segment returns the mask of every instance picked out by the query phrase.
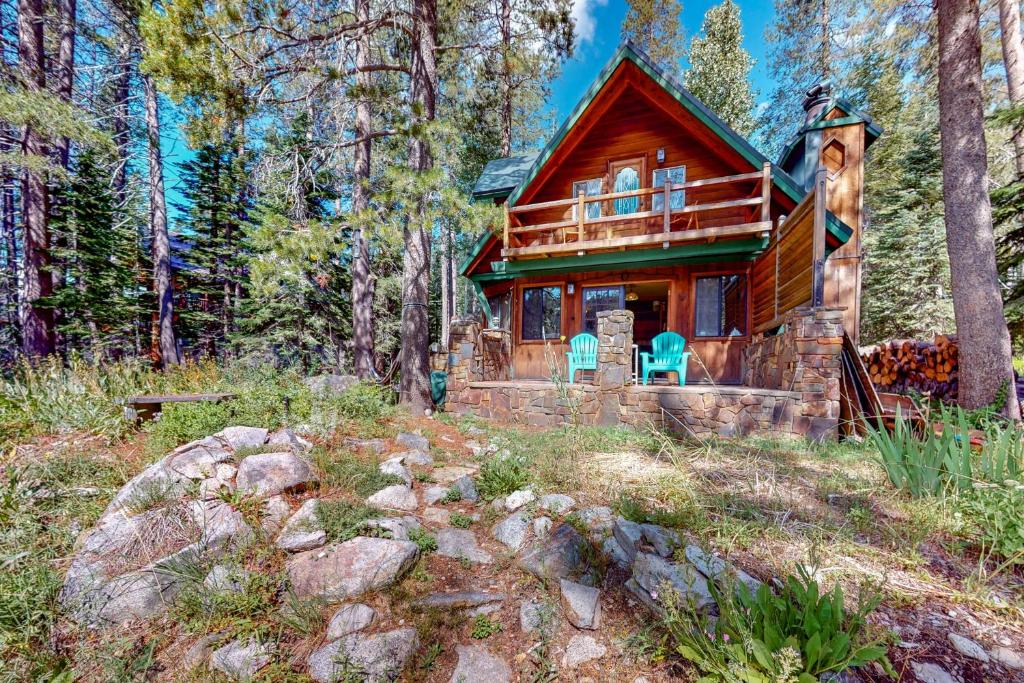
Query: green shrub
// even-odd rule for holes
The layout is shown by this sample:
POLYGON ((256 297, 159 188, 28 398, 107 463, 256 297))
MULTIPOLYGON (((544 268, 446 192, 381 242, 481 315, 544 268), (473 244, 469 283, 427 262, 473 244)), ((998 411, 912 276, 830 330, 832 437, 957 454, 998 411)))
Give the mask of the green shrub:
POLYGON ((753 595, 745 584, 733 585, 708 583, 721 613, 714 623, 688 603, 681 603, 675 599, 666 600, 664 624, 679 654, 699 668, 703 681, 798 681, 802 683, 817 683, 819 675, 877 662, 891 672, 884 643, 870 633, 865 617, 877 607, 881 599, 875 592, 863 598, 852 612, 847 610, 843 593, 838 584, 832 592, 823 594, 806 568, 798 564, 798 574, 786 577, 780 594, 776 596, 765 584, 753 595))
POLYGON ((378 509, 370 506, 352 503, 347 501, 334 500, 332 501, 322 501, 317 505, 316 514, 321 526, 324 530, 328 540, 332 542, 343 542, 355 537, 364 529, 364 524, 367 520, 382 516, 382 512, 378 509))
POLYGON ((982 547, 982 561, 992 554, 1002 560, 1001 568, 1017 564, 1024 564, 1024 485, 1008 480, 1004 484, 980 485, 960 496, 958 501, 961 512, 972 527, 982 547))
POLYGON ((449 521, 452 526, 457 528, 466 529, 472 525, 473 519, 468 515, 454 511, 450 516, 449 521))
POLYGON ((475 483, 479 493, 485 500, 492 500, 497 497, 509 494, 525 487, 530 482, 530 460, 523 456, 517 456, 505 453, 496 455, 482 464, 475 483))
POLYGON ((436 538, 424 529, 416 527, 409 529, 409 539, 417 545, 421 553, 429 553, 437 550, 438 546, 436 538))
POLYGON ((381 473, 378 461, 362 459, 345 450, 329 450, 323 447, 317 446, 312 450, 311 457, 324 474, 323 483, 329 487, 342 489, 364 498, 390 485, 403 483, 402 479, 396 475, 381 473))
POLYGON ((450 487, 438 501, 442 504, 448 504, 461 501, 462 497, 461 491, 455 487, 450 487))
POLYGON ((940 433, 926 427, 921 434, 915 432, 910 421, 897 414, 892 433, 880 423, 877 428, 868 426, 869 439, 879 453, 879 460, 892 484, 916 497, 970 489, 975 481, 1000 482, 1005 479, 1018 477, 1024 465, 1024 447, 1020 427, 989 423, 979 454, 973 451, 970 442, 971 423, 967 413, 961 409, 942 408, 940 414, 943 427, 940 433))
POLYGON ((475 639, 485 639, 502 630, 502 623, 490 620, 487 615, 481 614, 475 618, 473 628, 471 632, 471 637, 475 639))

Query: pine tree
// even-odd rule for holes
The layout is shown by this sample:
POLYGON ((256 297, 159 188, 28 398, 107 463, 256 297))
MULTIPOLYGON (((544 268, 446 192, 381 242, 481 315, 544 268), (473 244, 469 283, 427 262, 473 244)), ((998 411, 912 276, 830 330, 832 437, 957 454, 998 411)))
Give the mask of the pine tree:
POLYGON ((690 44, 689 57, 690 66, 684 77, 684 84, 695 96, 733 128, 746 136, 752 131, 754 123, 752 115, 755 97, 750 80, 750 72, 754 63, 750 55, 742 46, 742 26, 739 7, 731 0, 725 0, 722 4, 710 8, 705 15, 700 35, 693 36, 690 44))
POLYGON ((682 8, 681 0, 629 0, 627 12, 622 24, 621 31, 623 39, 630 41, 647 53, 658 66, 673 74, 680 72, 682 60, 686 54, 684 32, 680 19, 682 8))

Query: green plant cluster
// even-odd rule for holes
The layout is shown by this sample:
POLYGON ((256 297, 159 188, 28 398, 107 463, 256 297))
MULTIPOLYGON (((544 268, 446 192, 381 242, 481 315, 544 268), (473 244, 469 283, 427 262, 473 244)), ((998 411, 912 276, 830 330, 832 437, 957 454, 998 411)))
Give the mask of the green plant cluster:
POLYGON ((676 599, 668 599, 664 624, 679 654, 698 668, 702 675, 701 681, 724 681, 728 683, 768 683, 774 681, 798 681, 802 683, 817 683, 819 676, 877 662, 891 672, 884 641, 872 633, 865 618, 880 604, 881 595, 868 589, 852 610, 848 609, 842 589, 838 585, 830 592, 822 593, 807 567, 798 564, 797 574, 786 577, 777 596, 764 584, 753 594, 745 584, 708 583, 719 609, 719 617, 713 622, 690 604, 676 599))
POLYGON ((488 501, 524 488, 531 480, 530 469, 531 461, 527 456, 500 452, 482 464, 477 477, 476 486, 481 497, 488 501))
POLYGON ((501 631, 503 626, 500 622, 491 620, 485 614, 480 614, 475 618, 470 636, 475 639, 485 639, 501 631))
POLYGON ((960 496, 958 500, 960 510, 981 545, 983 561, 991 554, 1003 559, 1002 565, 996 569, 996 573, 1003 568, 1016 564, 1024 564, 1024 484, 1010 480, 1000 484, 980 485, 960 496))

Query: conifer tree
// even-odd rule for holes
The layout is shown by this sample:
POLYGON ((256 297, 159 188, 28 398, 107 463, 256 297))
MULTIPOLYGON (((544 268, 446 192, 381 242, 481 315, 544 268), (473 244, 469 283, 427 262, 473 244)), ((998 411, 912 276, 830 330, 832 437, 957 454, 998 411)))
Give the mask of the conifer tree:
POLYGON ((754 63, 750 55, 742 46, 742 26, 739 8, 733 0, 725 0, 722 4, 710 8, 705 15, 700 35, 695 35, 691 40, 689 54, 689 68, 685 73, 684 84, 696 97, 734 129, 747 136, 753 128, 754 93, 750 80, 750 72, 754 63))
POLYGON ((680 0, 628 0, 628 8, 621 29, 622 38, 630 41, 648 54, 657 65, 672 74, 678 74, 681 68, 681 63, 686 53, 684 31, 680 18, 682 7, 680 0))

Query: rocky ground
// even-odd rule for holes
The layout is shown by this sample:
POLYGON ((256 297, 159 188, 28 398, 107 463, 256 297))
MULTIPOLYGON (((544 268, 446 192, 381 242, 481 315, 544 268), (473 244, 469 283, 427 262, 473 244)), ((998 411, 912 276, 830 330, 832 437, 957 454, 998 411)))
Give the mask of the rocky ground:
MULTIPOLYGON (((714 606, 706 582, 725 573, 753 587, 772 578, 771 566, 752 561, 756 553, 736 553, 750 574, 697 545, 685 530, 624 519, 591 492, 523 488, 485 502, 478 493, 480 464, 516 446, 474 426, 422 421, 382 439, 340 437, 348 455, 375 466, 380 484, 354 498, 356 487, 328 477, 302 434, 239 425, 180 447, 142 471, 118 491, 95 526, 81 534, 59 597, 63 611, 82 644, 118 633, 155 643, 145 676, 165 680, 464 681, 665 681, 691 677, 667 652, 653 625, 668 586, 705 608, 714 606)), ((894 633, 892 657, 902 678, 932 683, 1014 680, 1024 671, 1016 626, 981 624, 978 611, 937 601, 923 609, 882 608, 878 620, 894 633)), ((613 478, 628 480, 611 461, 590 461, 613 478)), ((880 668, 853 673, 849 679, 886 680, 880 668)), ((640 479, 657 481, 664 473, 652 468, 640 479)))

